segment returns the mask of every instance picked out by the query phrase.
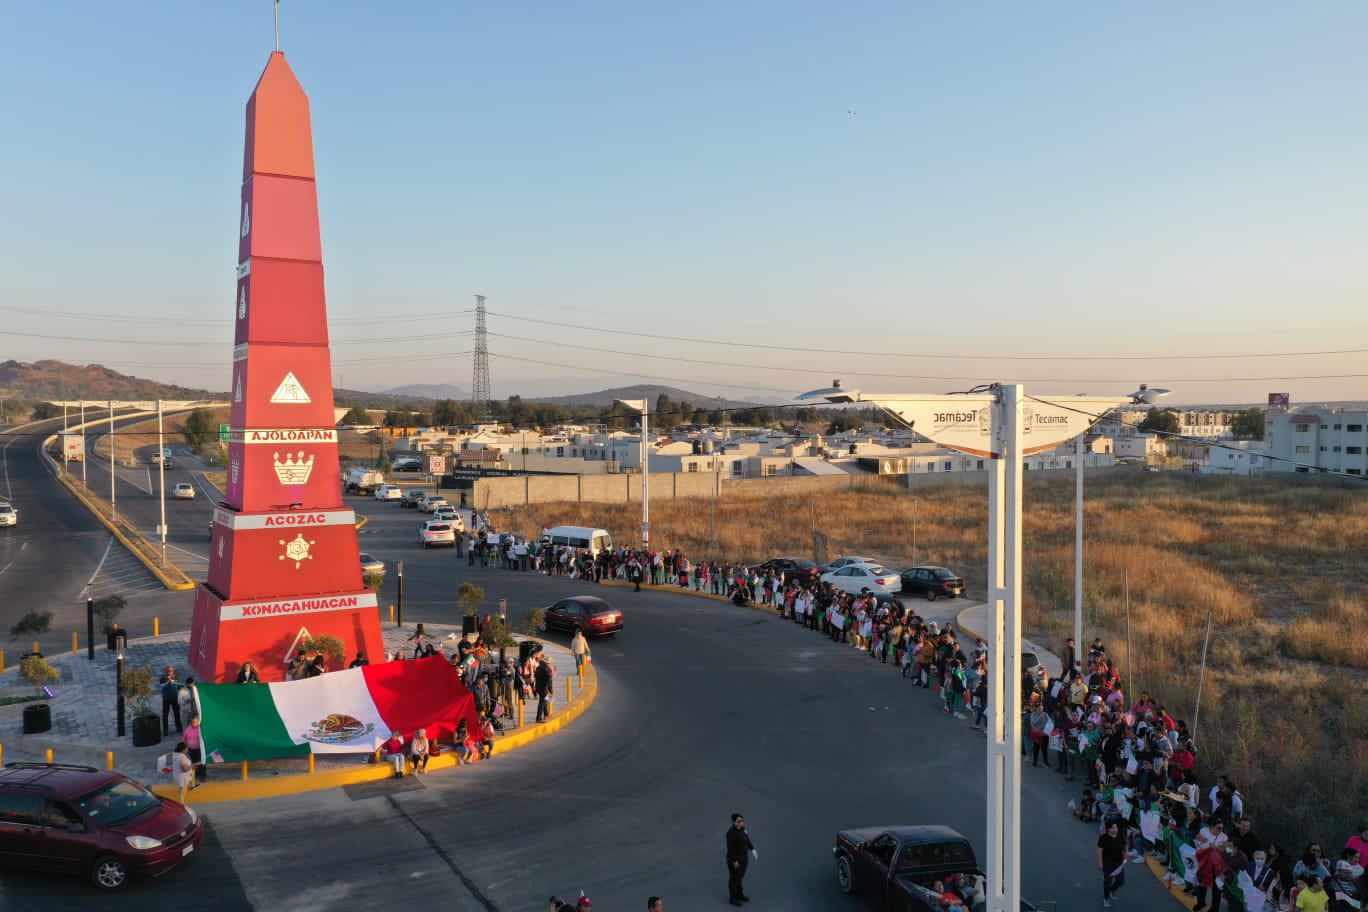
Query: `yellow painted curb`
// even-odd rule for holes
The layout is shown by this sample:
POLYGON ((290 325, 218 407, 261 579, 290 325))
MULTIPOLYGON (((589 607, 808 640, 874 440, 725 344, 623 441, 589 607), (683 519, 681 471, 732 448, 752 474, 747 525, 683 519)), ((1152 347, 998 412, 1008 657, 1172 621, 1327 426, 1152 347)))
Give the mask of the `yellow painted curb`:
POLYGON ((1147 867, 1166 890, 1185 908, 1190 910, 1196 907, 1196 898, 1185 893, 1181 887, 1176 887, 1165 881, 1166 868, 1153 858, 1146 854, 1145 859, 1147 867))
POLYGON ((369 517, 365 516, 361 516, 355 523, 355 528, 359 530, 365 527, 369 522, 369 517))
MULTIPOLYGON (((214 765, 215 777, 193 792, 193 804, 269 798, 369 782, 383 781, 393 777, 392 767, 386 762, 361 764, 355 767, 311 773, 304 772, 240 779, 241 764, 229 763, 214 765)), ((597 670, 591 664, 579 694, 567 707, 544 723, 530 723, 518 731, 496 739, 494 756, 520 748, 558 732, 585 712, 598 696, 597 670)), ((457 766, 454 752, 448 749, 429 761, 428 771, 445 770, 457 766)), ((180 790, 173 785, 164 783, 152 786, 152 791, 164 797, 177 798, 180 790)))
POLYGON ((150 545, 139 536, 129 534, 100 510, 90 494, 81 485, 64 473, 58 473, 57 479, 89 512, 119 540, 121 544, 151 572, 166 589, 176 591, 187 591, 196 588, 197 584, 174 563, 168 559, 166 568, 161 567, 161 554, 152 551, 150 545))

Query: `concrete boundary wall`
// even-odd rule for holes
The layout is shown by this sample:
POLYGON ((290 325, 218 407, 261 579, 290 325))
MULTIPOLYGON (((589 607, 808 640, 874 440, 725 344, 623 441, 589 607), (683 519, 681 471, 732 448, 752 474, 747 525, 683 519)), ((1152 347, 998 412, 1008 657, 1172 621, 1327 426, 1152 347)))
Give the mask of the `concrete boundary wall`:
MULTIPOLYGON (((620 504, 641 502, 641 475, 636 473, 590 476, 564 475, 538 475, 483 478, 475 480, 471 505, 480 509, 492 509, 536 503, 566 502, 620 504)), ((650 491, 652 502, 685 498, 706 498, 756 494, 784 496, 821 491, 900 485, 901 476, 895 478, 851 475, 799 477, 788 476, 731 480, 701 473, 651 473, 650 491)))

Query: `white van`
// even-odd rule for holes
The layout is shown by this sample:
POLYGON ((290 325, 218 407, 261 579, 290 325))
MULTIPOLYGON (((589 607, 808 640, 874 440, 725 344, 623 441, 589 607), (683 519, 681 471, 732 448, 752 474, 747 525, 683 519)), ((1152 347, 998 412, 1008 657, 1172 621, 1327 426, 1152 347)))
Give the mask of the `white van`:
POLYGON ((566 546, 583 550, 588 550, 595 554, 613 549, 613 543, 610 534, 605 530, 586 527, 560 526, 549 529, 539 537, 539 546, 566 546))

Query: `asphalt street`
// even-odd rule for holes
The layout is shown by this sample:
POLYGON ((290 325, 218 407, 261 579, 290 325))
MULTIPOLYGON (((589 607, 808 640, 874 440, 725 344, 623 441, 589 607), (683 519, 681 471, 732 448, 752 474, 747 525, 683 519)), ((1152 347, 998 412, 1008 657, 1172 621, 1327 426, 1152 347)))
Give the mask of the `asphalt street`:
MULTIPOLYGON (((760 855, 746 882, 756 910, 861 910, 864 902, 837 892, 830 851, 835 831, 849 826, 932 822, 952 825, 983 845, 985 777, 983 736, 942 713, 933 698, 867 657, 760 611, 686 596, 603 587, 594 590, 626 612, 626 630, 593 646, 601 693, 593 709, 562 734, 489 763, 424 779, 256 802, 204 806, 213 838, 200 858, 161 882, 139 885, 101 908, 310 909, 440 904, 445 909, 509 912, 544 908, 547 895, 587 891, 600 909, 639 909, 654 892, 676 911, 726 907, 722 837, 732 810, 746 813, 760 855)), ((421 552, 416 543, 418 516, 397 506, 350 498, 359 511, 374 517, 362 534, 363 549, 392 562, 404 558, 408 622, 457 618, 455 588, 466 579, 485 587, 490 607, 503 596, 516 624, 529 609, 594 586, 532 574, 469 567, 452 552, 421 552)), ((1023 883, 1028 899, 1054 901, 1060 911, 1100 907, 1094 828, 1072 820, 1064 806, 1076 789, 1053 772, 1025 769, 1023 883)), ((4 878, 0 907, 83 910, 93 893, 78 881, 14 873, 4 878)), ((1171 902, 1149 875, 1137 865, 1117 909, 1152 910, 1171 902)))

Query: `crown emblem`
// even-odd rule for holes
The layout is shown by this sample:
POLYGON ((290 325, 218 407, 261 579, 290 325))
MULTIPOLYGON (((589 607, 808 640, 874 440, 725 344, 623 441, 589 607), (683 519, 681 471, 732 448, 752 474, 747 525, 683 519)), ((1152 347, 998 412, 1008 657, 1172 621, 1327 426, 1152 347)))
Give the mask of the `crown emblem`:
POLYGON ((302 485, 308 482, 316 456, 309 454, 306 460, 304 452, 300 451, 296 454, 287 454, 285 461, 281 460, 278 452, 273 454, 274 470, 279 482, 284 485, 302 485))
POLYGON ((285 547, 284 554, 279 556, 279 560, 286 561, 294 561, 297 570, 303 561, 313 559, 309 549, 317 542, 313 540, 306 540, 300 532, 293 541, 280 540, 280 544, 285 547))

